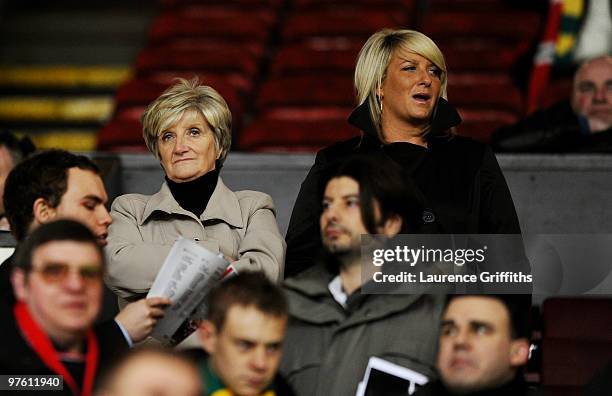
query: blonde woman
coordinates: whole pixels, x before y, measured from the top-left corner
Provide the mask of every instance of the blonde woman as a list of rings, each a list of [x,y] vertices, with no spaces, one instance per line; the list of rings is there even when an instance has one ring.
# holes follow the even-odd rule
[[[109,229],[108,244],[106,251],[109,260],[107,282],[120,299],[120,304],[138,298],[147,293],[171,247],[179,236],[190,238],[212,251],[221,253],[230,260],[237,271],[263,271],[273,282],[282,279],[285,248],[284,241],[278,230],[273,202],[269,195],[254,191],[232,191],[223,183],[219,173],[231,144],[231,113],[224,99],[211,87],[200,85],[197,79],[189,81],[181,79],[148,106],[142,117],[144,140],[149,150],[159,161],[165,173],[165,179],[159,191],[153,195],[129,194],[118,197],[113,203],[111,210],[113,222]]]
[[[314,254],[320,245],[317,217],[321,210],[317,195],[321,188],[320,182],[335,163],[355,154],[389,157],[404,168],[406,177],[414,179],[426,202],[427,209],[423,211],[422,223],[414,225],[418,232],[518,234],[520,230],[515,208],[504,178],[490,148],[471,139],[454,135],[451,129],[461,122],[460,116],[447,100],[447,67],[442,52],[430,38],[418,31],[385,29],[374,34],[369,38],[359,53],[354,77],[358,106],[349,117],[349,122],[361,130],[361,136],[327,147],[318,153],[314,164],[302,185],[292,215],[286,238],[287,244],[286,276],[291,276],[310,266]]]

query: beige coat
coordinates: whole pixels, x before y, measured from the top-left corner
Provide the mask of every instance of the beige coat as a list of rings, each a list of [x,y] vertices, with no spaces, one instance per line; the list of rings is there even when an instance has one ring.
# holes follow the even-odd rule
[[[106,281],[108,285],[119,297],[120,304],[142,297],[147,293],[173,244],[179,236],[191,238],[215,253],[219,252],[235,260],[233,264],[238,272],[247,270],[262,271],[273,281],[279,281],[283,278],[285,243],[278,229],[273,201],[269,195],[254,191],[230,191],[220,178],[206,208],[199,219],[192,213],[181,208],[172,195],[166,183],[162,185],[161,190],[153,195],[129,194],[118,197],[113,203],[111,210],[113,222],[109,229],[108,244],[105,249],[108,262]]]

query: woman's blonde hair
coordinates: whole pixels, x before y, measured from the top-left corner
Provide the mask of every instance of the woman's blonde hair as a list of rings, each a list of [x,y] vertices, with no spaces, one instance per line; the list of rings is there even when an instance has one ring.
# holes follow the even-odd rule
[[[218,163],[222,164],[231,146],[231,130],[232,116],[225,100],[216,90],[208,86],[202,85],[196,77],[190,80],[178,78],[176,83],[165,91],[145,109],[141,119],[143,126],[143,136],[148,149],[160,160],[158,143],[159,136],[178,120],[185,111],[196,110],[202,115],[213,131],[215,146],[219,154]]]
[[[394,52],[401,49],[420,55],[432,62],[441,72],[440,78],[441,84],[440,97],[447,98],[447,70],[443,54],[437,46],[429,37],[417,31],[404,29],[384,29],[372,35],[366,42],[359,53],[355,71],[354,82],[357,93],[357,99],[359,106],[367,100],[369,101],[370,113],[371,118],[380,136],[382,136],[381,125],[381,107],[378,93],[386,77],[388,65]]]

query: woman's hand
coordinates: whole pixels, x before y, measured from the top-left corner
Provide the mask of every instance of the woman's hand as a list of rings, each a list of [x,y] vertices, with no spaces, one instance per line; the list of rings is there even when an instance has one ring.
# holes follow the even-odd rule
[[[158,320],[164,316],[165,308],[171,304],[171,300],[166,297],[151,297],[133,302],[125,306],[126,307],[114,318],[127,332],[133,343],[139,342],[145,339],[152,331]]]

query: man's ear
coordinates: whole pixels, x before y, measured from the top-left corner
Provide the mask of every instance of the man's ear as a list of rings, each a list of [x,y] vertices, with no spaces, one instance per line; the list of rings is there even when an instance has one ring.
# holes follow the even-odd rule
[[[34,220],[35,221],[40,224],[44,224],[49,222],[56,218],[57,213],[56,209],[51,206],[44,198],[39,198],[34,201],[33,208],[32,207]]]
[[[382,229],[382,234],[388,237],[392,237],[400,233],[402,226],[402,218],[398,215],[391,215],[385,222]]]
[[[15,296],[18,301],[25,301],[27,296],[27,289],[26,284],[27,280],[25,271],[20,268],[14,268],[11,277],[11,283],[12,283]]]
[[[207,353],[210,355],[214,354],[215,348],[216,347],[217,333],[216,326],[212,322],[208,320],[204,320],[200,325],[199,330],[199,336],[203,346]]]
[[[520,338],[512,341],[510,351],[510,363],[512,367],[519,367],[527,364],[529,353],[530,345],[529,341],[525,338]]]

